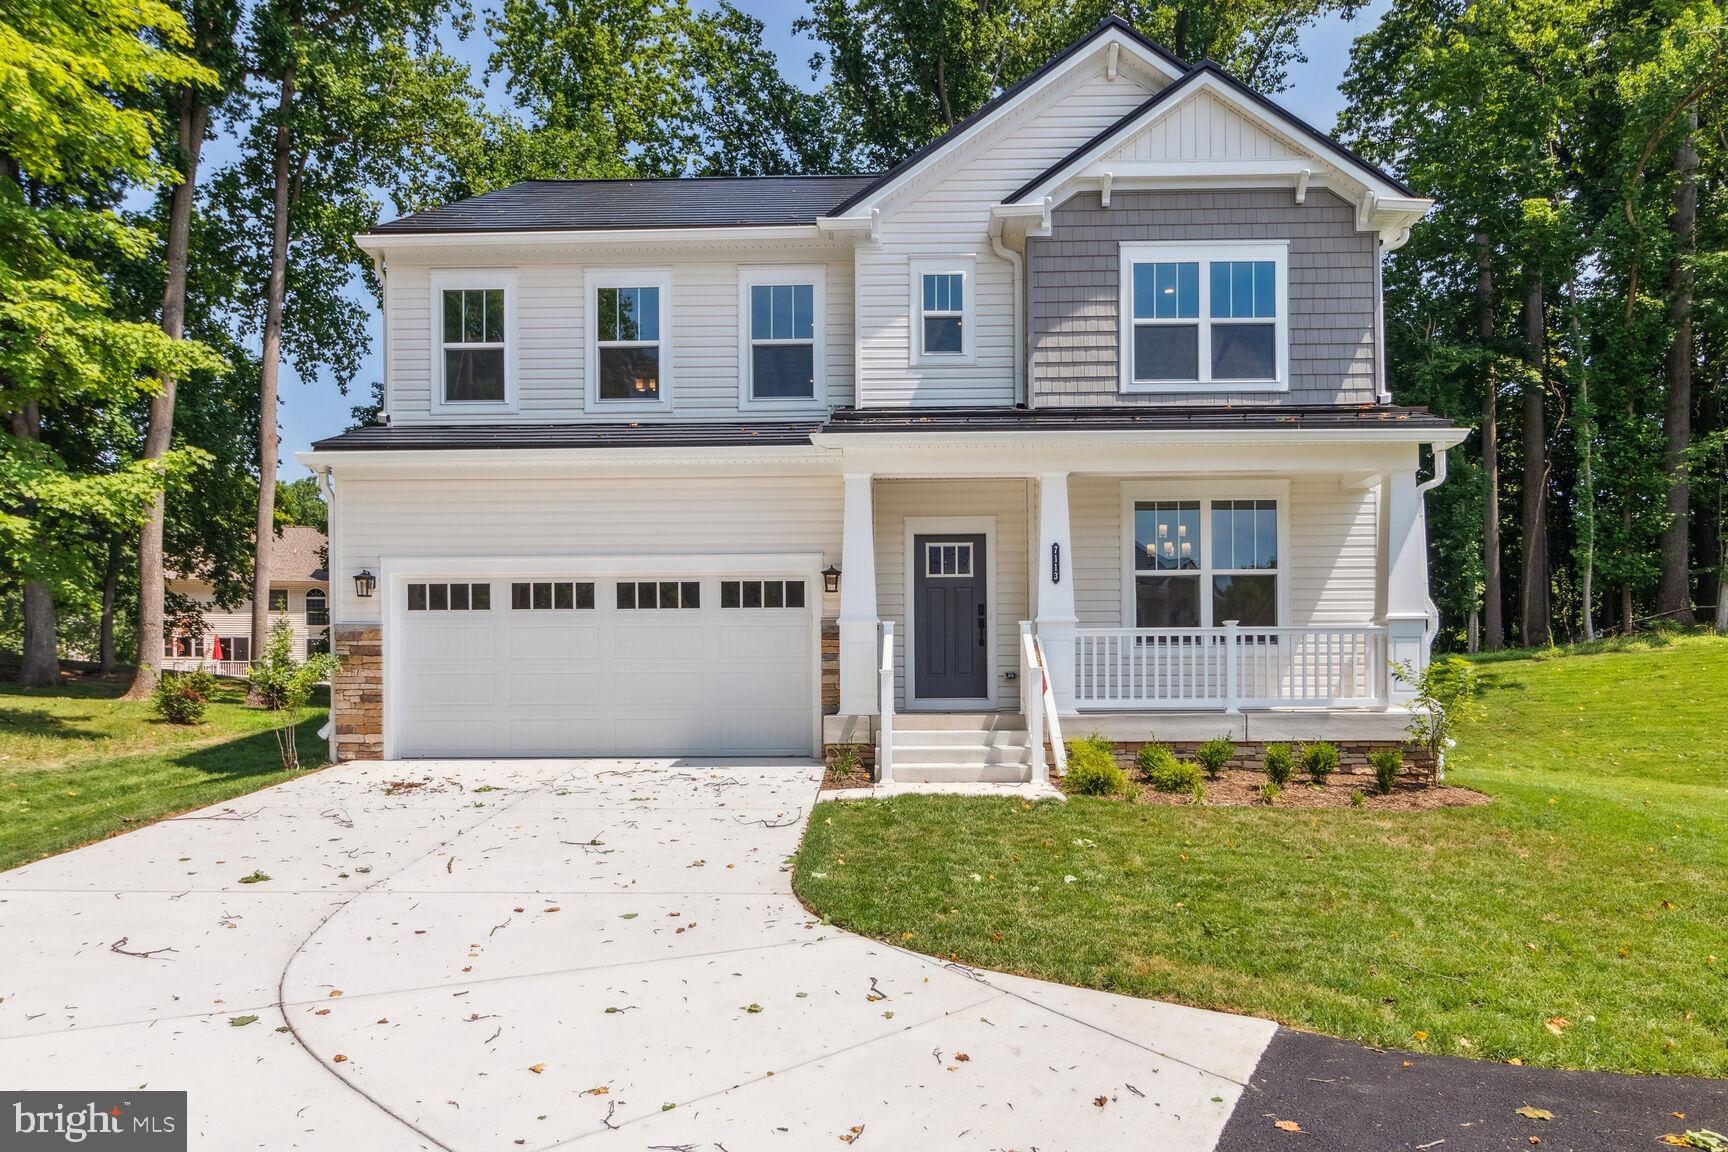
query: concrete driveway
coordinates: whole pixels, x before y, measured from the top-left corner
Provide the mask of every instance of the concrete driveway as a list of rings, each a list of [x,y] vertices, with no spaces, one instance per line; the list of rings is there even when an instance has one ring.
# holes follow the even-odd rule
[[[820,769],[800,762],[640,761],[414,762],[347,765],[0,875],[0,1088],[188,1090],[193,1148],[610,1148],[767,1149],[1211,1149],[1274,1030],[1270,1023],[969,970],[847,934],[814,920],[792,895],[788,863],[817,794]]]

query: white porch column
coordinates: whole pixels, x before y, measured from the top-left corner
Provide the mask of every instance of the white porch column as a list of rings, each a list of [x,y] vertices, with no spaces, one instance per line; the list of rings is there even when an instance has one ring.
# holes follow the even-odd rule
[[[1073,584],[1074,561],[1070,537],[1070,513],[1067,472],[1057,472],[1040,475],[1039,549],[1034,559],[1035,596],[1035,621],[1039,641],[1045,654],[1053,696],[1059,715],[1074,711],[1074,659],[1077,618]]]
[[[1417,673],[1427,666],[1434,625],[1432,606],[1429,593],[1424,501],[1413,470],[1382,474],[1381,514],[1384,527],[1385,623],[1387,629],[1388,701],[1395,706],[1407,703],[1415,693],[1411,686],[1399,680],[1391,670],[1402,664]]]
[[[843,531],[839,615],[839,710],[842,715],[876,715],[878,628],[872,478],[870,473],[848,473],[844,475]]]

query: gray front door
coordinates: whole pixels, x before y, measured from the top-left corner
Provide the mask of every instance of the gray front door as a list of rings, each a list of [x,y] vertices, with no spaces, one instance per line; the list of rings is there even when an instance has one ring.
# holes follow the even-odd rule
[[[918,700],[980,700],[988,696],[987,668],[988,618],[984,535],[915,535],[913,540],[914,590],[914,691]]]

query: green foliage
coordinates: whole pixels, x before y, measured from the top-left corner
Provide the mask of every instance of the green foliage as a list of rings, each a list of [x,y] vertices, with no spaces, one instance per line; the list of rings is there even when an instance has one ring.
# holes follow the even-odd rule
[[[1376,749],[1370,753],[1369,760],[1375,774],[1377,792],[1382,795],[1390,794],[1396,785],[1403,765],[1403,754],[1401,749],[1396,748]]]
[[[277,482],[275,509],[277,526],[300,525],[314,527],[322,532],[327,531],[328,509],[319,490],[316,477],[306,476],[291,482]]]
[[[1273,805],[1283,789],[1281,785],[1274,781],[1269,780],[1262,784],[1259,790],[1259,795],[1262,801],[1268,805]]]
[[[1195,793],[1197,789],[1202,796],[1204,787],[1201,768],[1196,763],[1178,760],[1173,756],[1168,755],[1149,767],[1141,766],[1147,780],[1156,791],[1168,793]]]
[[[340,667],[340,659],[329,653],[314,654],[301,661],[296,657],[293,628],[286,620],[277,620],[271,627],[261,658],[254,657],[250,673],[253,690],[267,705],[280,714],[277,735],[284,769],[293,770],[299,766],[296,730],[314,690],[320,683],[333,677]]]
[[[1413,686],[1416,694],[1410,703],[1412,717],[1408,729],[1410,740],[1428,750],[1438,765],[1443,765],[1446,751],[1455,744],[1454,733],[1460,725],[1473,717],[1480,706],[1477,700],[1477,673],[1474,664],[1458,656],[1433,658],[1420,675],[1412,677],[1407,666],[1400,665],[1393,670],[1400,680]]]
[[[1273,743],[1266,746],[1264,752],[1264,769],[1270,781],[1281,788],[1288,784],[1293,775],[1295,762],[1293,750],[1288,743]]]
[[[1365,797],[1360,789],[1354,789],[1350,795],[1350,803],[1353,808],[1361,808],[1365,806]]]
[[[1237,754],[1237,749],[1227,735],[1221,735],[1203,742],[1195,752],[1196,759],[1210,777],[1217,778],[1228,764]]]
[[[1302,769],[1316,784],[1324,784],[1337,767],[1339,762],[1339,749],[1329,742],[1321,741],[1302,745],[1300,752],[1300,761]]]
[[[1127,775],[1116,762],[1112,743],[1098,734],[1068,741],[1068,770],[1065,782],[1068,791],[1081,795],[1102,796],[1125,795],[1131,791]]]
[[[202,668],[191,671],[165,674],[159,681],[151,696],[152,706],[157,715],[169,723],[181,725],[196,725],[203,722],[208,702],[215,693],[216,681],[212,674]]]
[[[1178,760],[1172,750],[1166,745],[1155,743],[1146,743],[1139,748],[1135,757],[1136,768],[1144,778],[1149,779],[1154,771]]]

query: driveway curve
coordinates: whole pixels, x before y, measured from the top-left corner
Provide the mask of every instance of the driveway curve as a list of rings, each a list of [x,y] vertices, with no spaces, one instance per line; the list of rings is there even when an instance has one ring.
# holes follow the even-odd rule
[[[818,794],[820,767],[803,762],[591,760],[354,763],[0,875],[0,1086],[36,1089],[186,1089],[193,1148],[802,1150],[829,1147],[1027,1149],[1212,1148],[1274,1031],[1271,1023],[971,970],[851,935],[815,920],[792,895],[788,862]]]

